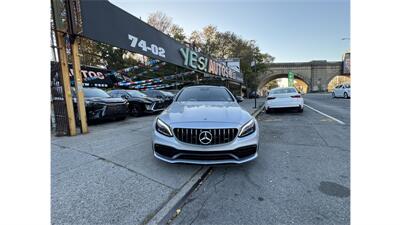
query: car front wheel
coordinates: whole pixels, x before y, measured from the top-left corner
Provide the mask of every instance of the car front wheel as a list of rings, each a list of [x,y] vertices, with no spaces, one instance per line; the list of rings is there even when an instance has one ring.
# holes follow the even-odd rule
[[[335,97],[335,92],[332,92],[332,97],[335,98],[336,96]]]
[[[303,108],[300,106],[299,106],[297,111],[301,113],[303,112]]]
[[[348,95],[345,91],[344,96],[344,98],[347,99],[348,97]]]
[[[141,107],[139,105],[135,104],[134,104],[131,109],[131,114],[132,116],[137,117],[141,115],[142,114],[141,111]]]

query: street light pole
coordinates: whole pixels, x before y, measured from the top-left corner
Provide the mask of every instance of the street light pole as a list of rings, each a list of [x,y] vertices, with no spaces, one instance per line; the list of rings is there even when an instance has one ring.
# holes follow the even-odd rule
[[[254,106],[255,110],[257,107],[257,101],[256,103],[257,99],[257,92],[255,88],[254,93],[255,91],[254,96]],[[253,56],[254,64],[254,69],[255,73],[257,73],[256,62],[254,59],[254,58]]]

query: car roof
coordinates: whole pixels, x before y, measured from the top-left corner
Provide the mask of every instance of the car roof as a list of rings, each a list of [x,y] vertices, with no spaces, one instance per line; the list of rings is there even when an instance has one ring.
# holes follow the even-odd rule
[[[193,86],[188,86],[183,88],[205,88],[203,87],[210,88],[225,88],[224,86],[220,86],[208,85],[197,85]]]
[[[274,90],[287,89],[297,89],[293,87],[278,87],[276,88],[271,89],[271,91]]]

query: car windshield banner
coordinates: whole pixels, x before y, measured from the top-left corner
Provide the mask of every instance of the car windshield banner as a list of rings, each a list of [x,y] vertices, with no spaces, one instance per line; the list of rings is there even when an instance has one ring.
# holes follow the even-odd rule
[[[81,14],[72,21],[79,24],[74,24],[73,27],[78,27],[76,34],[94,40],[134,52],[192,70],[211,74],[242,83],[244,78],[241,73],[232,69],[227,66],[222,64],[202,53],[195,51],[139,19],[116,6],[105,0],[68,0],[74,2],[74,15]]]

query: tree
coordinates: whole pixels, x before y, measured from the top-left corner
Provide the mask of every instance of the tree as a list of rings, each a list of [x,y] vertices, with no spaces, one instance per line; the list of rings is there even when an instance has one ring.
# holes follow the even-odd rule
[[[138,64],[138,61],[134,59],[133,54],[126,50],[90,40],[89,39],[81,38],[80,45],[80,50],[82,55],[81,60],[81,65],[94,66],[105,66],[111,69],[115,69],[116,70],[136,65]]]
[[[166,14],[160,11],[156,11],[156,12],[150,14],[148,18],[147,23],[154,27],[160,31],[166,34],[168,34],[172,26],[172,18],[167,16]]]
[[[173,24],[170,29],[169,32],[170,35],[175,39],[181,42],[185,41],[186,38],[183,28],[178,25],[174,24]]]
[[[168,16],[164,13],[160,11],[156,11],[156,12],[150,14],[147,20],[148,23],[160,31],[164,33],[181,42],[185,41],[186,37],[184,31],[184,29],[178,25],[172,22],[172,18]]]

